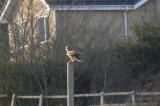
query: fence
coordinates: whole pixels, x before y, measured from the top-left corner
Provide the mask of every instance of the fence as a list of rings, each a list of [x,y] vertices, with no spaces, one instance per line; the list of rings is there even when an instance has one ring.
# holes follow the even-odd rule
[[[1,106],[6,106],[7,104],[7,99],[8,95],[4,94],[6,95],[0,95],[0,102],[1,100],[0,105]],[[3,102],[2,103],[2,101],[3,101]]]
[[[74,98],[79,98],[86,97],[84,98],[93,97],[100,97],[100,106],[107,106],[104,100],[104,97],[115,96],[129,96],[131,99],[131,103],[129,103],[133,105],[132,106],[136,105],[137,104],[136,101],[136,97],[139,96],[151,96],[149,97],[156,96],[160,96],[160,92],[136,92],[132,91],[130,92],[111,92],[107,93],[103,92],[99,93],[85,94],[74,94]],[[39,102],[38,106],[43,106],[43,100],[46,99],[67,99],[67,95],[59,95],[47,96],[43,95],[35,96],[20,96],[13,94],[12,97],[11,102],[11,106],[15,106],[15,103],[17,99],[38,99],[39,101]],[[5,98],[8,96],[6,95],[0,95],[0,98]]]

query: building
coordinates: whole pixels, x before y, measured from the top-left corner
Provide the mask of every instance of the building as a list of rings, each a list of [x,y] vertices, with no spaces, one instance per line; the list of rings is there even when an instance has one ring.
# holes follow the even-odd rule
[[[64,58],[64,46],[66,45],[70,45],[83,51],[87,54],[86,52],[91,51],[94,49],[98,51],[95,51],[91,53],[106,50],[110,44],[114,41],[118,39],[124,39],[130,36],[134,35],[134,33],[132,29],[135,24],[143,24],[143,22],[148,22],[152,21],[152,23],[157,23],[153,21],[156,21],[158,18],[159,4],[159,0],[56,0],[58,1],[52,0],[46,0],[50,7],[51,11],[55,11],[56,23],[56,49],[58,56],[59,54],[57,61],[60,57]]]
[[[13,55],[13,58],[15,58],[19,60],[23,60],[27,59],[32,60],[36,60],[34,59],[41,55],[42,55],[40,51],[45,51],[41,49],[48,49],[48,47],[43,47],[43,48],[40,46],[44,46],[48,43],[51,45],[53,45],[55,33],[54,35],[55,24],[54,17],[54,12],[51,12],[47,6],[44,1],[40,0],[7,0],[5,5],[0,16],[0,19],[2,23],[8,24],[8,29],[9,27],[8,33],[9,37],[8,38],[9,40],[10,50]]]
[[[62,60],[59,58],[64,58],[65,55],[64,50],[65,45],[69,45],[77,48],[84,51],[93,50],[91,49],[97,48],[97,50],[106,49],[114,40],[121,39],[125,39],[126,37],[134,35],[132,28],[135,24],[143,24],[143,22],[148,22],[157,23],[159,16],[160,4],[159,0],[34,0],[32,5],[33,9],[29,4],[29,0],[24,0],[23,3],[18,0],[8,0],[8,2],[5,6],[5,8],[1,14],[1,21],[6,23],[11,24],[16,20],[16,22],[19,21],[26,20],[27,13],[29,13],[29,20],[31,21],[33,17],[33,13],[35,18],[41,17],[37,22],[42,26],[38,28],[39,30],[38,32],[34,31],[27,31],[30,32],[24,36],[28,38],[28,36],[34,35],[33,39],[36,38],[36,43],[39,39],[43,44],[44,42],[51,38],[50,42],[55,42],[55,48],[57,60]],[[23,37],[23,44],[19,43],[21,45],[17,48],[23,47],[27,47],[29,45],[33,46],[31,42],[30,43]],[[42,19],[42,16],[48,16],[50,12],[52,14],[52,18],[49,22],[52,27],[49,28],[45,17]],[[29,22],[30,26],[34,27],[34,23]],[[47,34],[51,35],[48,37],[47,36]],[[44,8],[41,10],[40,8]],[[29,37],[31,39],[32,37]]]

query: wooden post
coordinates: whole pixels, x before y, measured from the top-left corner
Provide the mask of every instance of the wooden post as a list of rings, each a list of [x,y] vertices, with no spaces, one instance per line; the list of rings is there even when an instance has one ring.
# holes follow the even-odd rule
[[[131,96],[132,100],[132,104],[135,105],[135,93],[136,92],[132,91],[132,95]]]
[[[69,62],[67,62],[67,106],[74,106],[74,74],[73,63]]]
[[[100,106],[103,106],[104,104],[104,97],[103,93],[105,92],[101,92],[100,101]]]
[[[12,95],[11,106],[15,106],[15,101],[16,103],[15,99],[16,101],[16,95],[14,94]]]
[[[39,98],[39,106],[43,106],[43,95],[41,94]]]

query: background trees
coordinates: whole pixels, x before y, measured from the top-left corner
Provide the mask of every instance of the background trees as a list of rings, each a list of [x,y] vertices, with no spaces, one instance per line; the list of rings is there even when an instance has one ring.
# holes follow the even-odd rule
[[[129,90],[148,91],[158,91],[159,89],[160,71],[159,73],[160,63],[160,25],[154,25],[143,23],[143,25],[135,25],[133,29],[135,33],[134,36],[131,36],[126,39],[121,39],[118,37],[114,38],[108,37],[109,42],[106,50],[103,45],[102,47],[99,46],[95,49],[89,49],[85,50],[85,54],[87,62],[85,60],[83,64],[76,65],[75,80],[75,93],[81,93],[96,92],[107,91],[105,92],[114,91],[125,91]],[[13,93],[24,95],[30,94],[34,95],[42,93],[46,95],[51,94],[66,94],[66,66],[63,60],[55,61],[54,53],[56,52],[54,48],[55,45],[48,40],[52,41],[55,39],[44,39],[47,41],[44,43],[39,42],[45,37],[40,35],[45,31],[41,29],[44,27],[43,21],[47,22],[49,28],[51,22],[45,18],[34,18],[38,15],[41,16],[46,13],[44,11],[45,7],[40,11],[33,8],[33,0],[27,0],[30,5],[26,5],[24,9],[23,5],[22,5],[18,19],[21,21],[12,21],[10,29],[12,31],[10,37],[14,45],[13,46],[14,50],[9,56],[14,61],[0,61],[0,93],[12,94]],[[46,37],[50,38],[53,31],[55,27],[54,24],[47,32],[48,36]],[[82,17],[82,27],[87,25],[87,16]],[[94,35],[89,41],[88,46],[96,43],[90,40],[96,40]],[[108,28],[99,30],[95,30],[94,34],[95,33],[102,34],[103,30],[110,29]],[[49,10],[47,13],[48,19],[53,19],[52,15]],[[117,20],[114,18],[107,24],[112,24],[112,21]],[[23,17],[24,12],[28,16]],[[103,39],[103,35],[97,44]],[[92,34],[89,27],[89,32],[87,32]],[[44,6],[38,4],[42,7]],[[25,8],[29,10],[26,11]],[[91,14],[91,16],[95,14]],[[68,24],[71,22],[67,22]]]
[[[160,25],[150,25],[145,23],[142,25],[136,25],[133,29],[135,33],[135,36],[132,36],[127,39],[123,40],[119,40],[119,42],[113,42],[106,51],[102,49],[97,51],[88,51],[86,55],[88,56],[88,63],[86,68],[82,68],[82,64],[76,65],[75,80],[75,93],[81,93],[107,91],[140,90],[144,90],[148,91],[155,90],[159,90],[159,83],[158,83],[160,75],[159,71],[160,57],[159,55],[160,51],[160,43],[159,45],[160,37]],[[37,94],[41,93],[48,94],[66,94],[65,88],[66,84],[65,79],[66,81],[66,71],[65,73],[66,68],[65,63],[61,62],[58,63],[51,59],[47,58],[42,61],[44,62],[38,61],[32,63],[19,61],[13,62],[1,62],[1,68],[0,72],[1,78],[0,82],[1,88],[1,93],[12,93],[14,92],[22,94]]]

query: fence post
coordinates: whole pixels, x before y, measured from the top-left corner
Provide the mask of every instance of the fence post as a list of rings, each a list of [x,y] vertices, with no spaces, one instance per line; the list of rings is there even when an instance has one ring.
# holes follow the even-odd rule
[[[43,104],[43,95],[41,94],[39,98],[39,106],[42,106]]]
[[[69,62],[67,62],[67,106],[74,106],[74,72],[73,63]]]
[[[11,106],[15,106],[15,101],[16,103],[15,99],[16,101],[16,95],[14,94],[12,95]]]
[[[132,104],[135,105],[135,91],[132,91],[132,95],[131,96],[132,100]]]
[[[101,92],[100,101],[100,106],[103,106],[104,104],[104,94],[103,96],[104,92]]]

